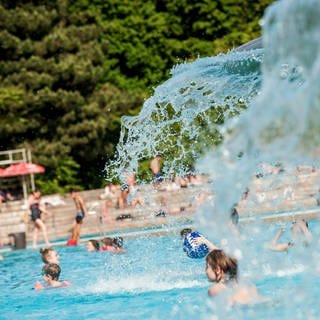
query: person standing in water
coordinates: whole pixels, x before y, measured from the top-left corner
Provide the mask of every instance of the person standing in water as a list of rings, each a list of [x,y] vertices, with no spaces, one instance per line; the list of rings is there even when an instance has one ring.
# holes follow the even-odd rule
[[[46,226],[44,222],[45,218],[45,215],[49,213],[41,203],[41,193],[39,189],[34,190],[30,196],[29,195],[28,202],[29,208],[31,212],[31,219],[34,223],[33,236],[33,241],[32,248],[36,248],[37,243],[38,231],[41,230],[45,241],[46,246],[50,246],[50,243],[48,239]]]
[[[77,191],[73,189],[71,191],[71,196],[74,201],[76,208],[76,214],[75,219],[73,223],[72,230],[72,235],[71,239],[68,240],[67,245],[76,245],[79,243],[80,239],[80,232],[84,217],[86,216],[87,212],[86,206],[84,201]]]

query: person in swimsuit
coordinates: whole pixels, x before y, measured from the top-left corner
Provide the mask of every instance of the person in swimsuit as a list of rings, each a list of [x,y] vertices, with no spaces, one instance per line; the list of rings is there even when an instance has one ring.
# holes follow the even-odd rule
[[[80,239],[80,234],[81,226],[83,222],[83,220],[87,213],[87,211],[85,203],[82,198],[76,190],[71,190],[71,196],[74,201],[76,208],[76,214],[75,219],[72,226],[72,234],[71,239],[68,240],[67,245],[76,245],[79,243]]]
[[[298,219],[297,221],[293,221],[291,228],[290,228],[292,240],[287,242],[278,242],[285,231],[285,229],[284,228],[280,228],[268,248],[274,251],[287,251],[292,247],[299,244],[305,246],[303,247],[307,247],[312,241],[313,236],[309,228],[308,223],[306,220],[302,219]]]
[[[102,245],[100,249],[100,251],[107,251],[118,254],[120,253],[124,253],[126,251],[122,248],[123,244],[123,238],[121,237],[109,238],[111,237],[106,237],[101,240]]]
[[[32,247],[36,248],[37,243],[38,231],[41,230],[46,244],[46,246],[50,246],[49,240],[48,239],[46,226],[44,222],[45,218],[45,215],[50,213],[46,210],[46,209],[41,203],[41,194],[40,190],[37,189],[29,196],[28,201],[29,207],[31,214],[31,219],[34,223],[33,236],[33,242]]]
[[[213,249],[206,257],[206,269],[205,271],[209,281],[215,283],[208,289],[208,295],[213,297],[218,295],[223,292],[227,298],[227,303],[230,307],[234,304],[246,304],[262,300],[255,285],[243,285],[238,283],[238,260],[228,255],[223,250],[217,249]]]
[[[113,244],[113,238],[109,237],[106,237],[101,240],[102,247],[101,245],[100,251],[115,251],[115,248]]]
[[[6,202],[6,195],[4,191],[2,190],[0,190],[0,213],[2,209],[2,203],[5,202]]]
[[[53,264],[60,265],[59,255],[58,254],[55,250],[55,249],[51,247],[49,248],[40,248],[39,253],[40,251],[42,262],[43,260],[44,264]],[[38,282],[37,282],[34,288],[39,287],[43,288],[43,285]]]
[[[71,284],[67,281],[64,281],[60,282],[59,279],[61,271],[60,265],[52,263],[50,263],[45,265],[42,269],[42,273],[43,279],[46,283],[46,286],[42,285],[40,282],[36,282],[34,289],[37,290],[45,289],[50,288],[55,288],[68,286]]]

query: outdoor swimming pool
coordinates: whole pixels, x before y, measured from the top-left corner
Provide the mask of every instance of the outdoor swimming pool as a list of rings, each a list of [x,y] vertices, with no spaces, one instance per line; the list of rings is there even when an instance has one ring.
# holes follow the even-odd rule
[[[85,246],[73,247],[58,247],[62,270],[61,279],[69,280],[73,285],[66,288],[38,291],[30,290],[35,281],[40,280],[42,263],[38,251],[24,250],[4,254],[4,261],[0,261],[1,319],[161,319],[241,319],[319,319],[320,309],[319,221],[310,221],[310,228],[315,237],[313,245],[306,248],[293,247],[288,253],[271,251],[265,247],[265,241],[270,242],[280,225],[251,223],[241,231],[242,240],[237,243],[241,279],[255,283],[261,295],[267,298],[266,302],[248,306],[238,306],[228,309],[221,298],[208,299],[207,290],[209,286],[204,270],[205,266],[204,260],[192,260],[183,253],[178,233],[155,237],[144,234],[138,237],[125,239],[126,254],[119,256],[106,253],[88,253]],[[224,215],[230,209],[230,205],[239,199],[258,163],[267,162],[300,163],[318,163],[319,159],[319,89],[319,6],[316,0],[292,1],[283,0],[275,3],[264,20],[264,42],[266,49],[264,60],[260,49],[255,52],[243,52],[197,60],[192,64],[185,63],[175,69],[171,80],[158,87],[153,98],[147,102],[140,118],[134,117],[131,123],[127,117],[125,123],[136,132],[123,135],[130,143],[119,145],[128,147],[118,149],[119,157],[124,159],[123,167],[119,166],[120,173],[127,164],[126,160],[130,159],[130,165],[137,165],[139,156],[152,153],[146,148],[165,150],[169,155],[172,141],[166,130],[168,124],[177,124],[172,119],[172,109],[178,110],[178,119],[184,129],[190,128],[190,139],[185,139],[186,131],[182,129],[180,138],[173,141],[195,141],[196,134],[193,122],[197,115],[214,106],[222,106],[232,95],[236,102],[251,101],[253,97],[258,97],[238,121],[231,121],[230,132],[235,135],[226,140],[221,149],[211,149],[202,162],[215,183],[217,194],[214,210],[208,210],[208,215],[201,217],[206,227],[205,235],[218,244],[220,240],[215,232],[221,230],[223,225],[217,222],[217,214]],[[158,106],[169,106],[168,121],[163,120],[164,109]],[[151,120],[161,119],[161,123],[148,123],[148,115]],[[263,76],[260,77],[260,64],[263,59]],[[160,117],[152,113],[153,109],[162,113]],[[264,86],[260,92],[260,78]],[[289,240],[288,234],[283,238]]]
[[[20,250],[4,253],[4,260],[0,262],[1,319],[144,319],[185,319],[189,318],[206,319],[317,319],[320,309],[318,303],[320,295],[319,268],[316,263],[320,255],[311,247],[301,251],[292,249],[288,254],[272,252],[264,248],[264,243],[273,236],[278,227],[274,224],[260,226],[251,223],[242,229],[244,257],[240,262],[241,276],[255,283],[261,295],[267,297],[270,301],[258,305],[235,307],[228,310],[219,298],[208,298],[207,291],[209,284],[204,271],[205,263],[203,259],[190,259],[182,252],[179,232],[158,236],[145,235],[135,238],[125,238],[126,254],[114,255],[107,252],[87,252],[85,245],[74,247],[55,247],[60,256],[60,263],[62,270],[60,280],[69,280],[73,285],[69,287],[38,291],[31,289],[36,280],[41,280],[41,269],[43,265],[38,250]],[[310,221],[310,227],[315,236],[320,231],[319,221]],[[318,249],[318,241],[314,244]]]

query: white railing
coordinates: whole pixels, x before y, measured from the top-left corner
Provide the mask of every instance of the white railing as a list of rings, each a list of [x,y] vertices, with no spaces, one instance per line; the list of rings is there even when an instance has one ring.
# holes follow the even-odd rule
[[[10,165],[15,163],[26,162],[31,162],[31,155],[30,151],[25,149],[26,148],[22,148],[20,149],[8,150],[4,151],[0,151],[0,165]]]
[[[19,149],[9,150],[4,151],[0,151],[0,166],[6,166],[11,165],[17,163],[27,162],[31,163],[32,162],[31,155],[31,151],[24,148]],[[25,204],[27,203],[28,191],[28,187],[29,181],[31,186],[31,190],[35,190],[34,174],[30,174],[29,176],[28,183],[25,176],[22,176],[22,183],[23,195]]]

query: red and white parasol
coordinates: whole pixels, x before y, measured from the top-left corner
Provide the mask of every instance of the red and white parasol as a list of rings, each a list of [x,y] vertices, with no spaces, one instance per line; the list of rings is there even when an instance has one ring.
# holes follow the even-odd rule
[[[39,165],[32,163],[28,163],[22,162],[24,163],[19,163],[13,164],[6,168],[2,170],[0,170],[0,177],[9,177],[23,175],[27,175],[32,174],[41,173],[45,172],[45,168]]]

